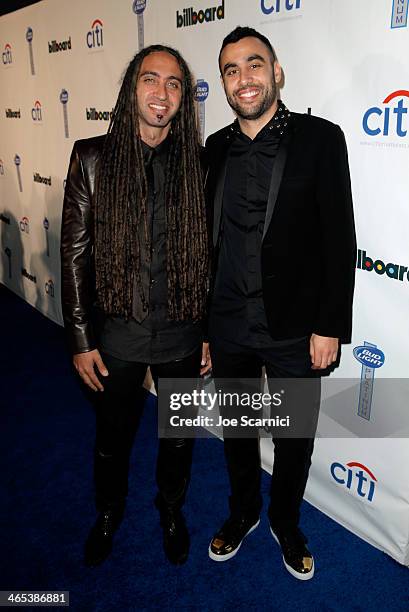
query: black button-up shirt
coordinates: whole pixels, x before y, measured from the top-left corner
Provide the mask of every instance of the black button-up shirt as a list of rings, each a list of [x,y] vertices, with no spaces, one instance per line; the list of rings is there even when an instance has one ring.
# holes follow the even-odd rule
[[[287,129],[290,115],[284,105],[280,102],[277,112],[267,125],[261,130],[253,140],[241,132],[238,122],[234,124],[232,142],[229,149],[223,198],[220,247],[217,270],[209,320],[210,337],[253,348],[267,348],[285,344],[288,341],[274,341],[269,332],[264,307],[262,290],[261,257],[262,238],[272,171],[283,133]]]
[[[144,228],[140,227],[141,263],[140,271],[142,288],[147,301],[148,307],[144,310],[140,294],[136,285],[133,292],[133,318],[127,321],[120,317],[110,317],[105,321],[100,342],[102,351],[126,361],[134,361],[150,364],[163,363],[183,358],[194,352],[201,345],[203,332],[200,322],[184,321],[173,321],[168,318],[167,302],[166,229],[165,194],[166,165],[171,135],[154,149],[142,142],[143,153],[148,182],[147,217],[148,230],[151,235],[151,256],[147,256],[144,237]]]

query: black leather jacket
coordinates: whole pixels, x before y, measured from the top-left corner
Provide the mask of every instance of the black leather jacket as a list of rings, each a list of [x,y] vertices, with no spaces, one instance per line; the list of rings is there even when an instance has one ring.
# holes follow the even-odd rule
[[[104,315],[96,306],[95,278],[93,252],[94,248],[93,222],[94,206],[94,188],[97,162],[102,151],[105,135],[76,141],[71,155],[66,184],[62,216],[61,247],[62,288],[61,293],[63,317],[70,347],[74,354],[90,351],[97,347],[98,327],[103,324]],[[201,158],[203,173],[207,175],[207,164],[203,148]]]

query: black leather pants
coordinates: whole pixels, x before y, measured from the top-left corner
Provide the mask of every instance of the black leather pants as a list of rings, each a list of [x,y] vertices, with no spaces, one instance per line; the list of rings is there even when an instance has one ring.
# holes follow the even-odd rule
[[[109,372],[109,376],[105,378],[101,377],[105,390],[97,394],[96,409],[96,436],[94,470],[96,505],[98,511],[109,508],[124,507],[128,491],[128,479],[130,454],[143,409],[144,393],[142,386],[147,370],[147,364],[123,361],[103,353],[102,358]],[[156,472],[158,491],[156,502],[159,507],[172,507],[179,508],[183,505],[190,477],[193,446],[193,439],[160,439]],[[151,366],[151,373],[158,389],[158,378],[194,378],[199,375],[201,352],[201,348],[191,355],[181,360]]]

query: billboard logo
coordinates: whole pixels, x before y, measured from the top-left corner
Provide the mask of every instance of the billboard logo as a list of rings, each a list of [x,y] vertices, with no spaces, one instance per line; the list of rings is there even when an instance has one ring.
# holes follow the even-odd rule
[[[29,226],[29,221],[28,217],[24,216],[23,216],[20,221],[19,224],[20,230],[25,233],[28,234],[30,233]]]
[[[22,275],[22,276],[26,278],[30,281],[34,283],[37,283],[37,280],[35,275],[33,275],[30,273],[24,268],[21,269]]]
[[[29,49],[29,54],[31,73],[33,75],[35,75],[34,60],[32,44],[33,36],[33,31],[31,27],[28,27],[26,33],[26,39],[28,43]]]
[[[407,136],[407,131],[404,127],[404,117],[409,111],[404,99],[409,97],[409,91],[405,90],[398,90],[388,95],[383,101],[383,105],[387,105],[394,100],[394,106],[374,107],[369,108],[364,114],[362,121],[363,128],[366,134],[370,136],[377,136],[381,134],[384,136],[391,134],[403,137]]]
[[[87,33],[86,38],[86,42],[89,49],[93,49],[103,47],[103,24],[101,20],[95,19],[91,26],[91,30]]]
[[[225,17],[225,11],[224,0],[222,0],[221,6],[216,7],[212,7],[200,10],[196,12],[193,7],[183,9],[181,13],[177,9],[176,16],[176,28],[186,27],[199,24],[203,24],[205,22],[211,22],[216,21],[216,16],[218,20],[223,20]]]
[[[194,97],[197,103],[197,108],[198,116],[201,138],[201,142],[204,143],[205,125],[205,102],[208,96],[209,92],[209,86],[207,82],[203,79],[198,79],[196,85],[194,89]]]
[[[17,153],[14,158],[14,162],[16,166],[17,176],[18,180],[19,190],[21,192],[23,191],[21,174],[20,167],[21,163],[21,159],[19,155]]]
[[[354,356],[362,366],[361,371],[361,376],[360,389],[357,415],[369,421],[371,414],[373,391],[375,370],[384,365],[385,361],[385,354],[376,345],[365,341],[363,345],[355,347],[353,351]]]
[[[144,46],[144,18],[143,14],[146,8],[146,0],[133,0],[132,7],[133,12],[137,15],[138,42],[138,51],[142,50]]]
[[[12,51],[11,46],[8,42],[5,46],[4,50],[2,53],[2,60],[4,65],[8,65],[12,64]]]
[[[45,184],[46,185],[51,186],[52,182],[51,180],[51,176],[49,177],[44,177],[42,176],[37,172],[33,174],[33,181],[39,183]]]
[[[54,298],[55,293],[54,284],[51,278],[45,283],[45,293],[50,297]]]
[[[409,0],[393,0],[392,7],[391,28],[399,28],[407,26],[408,10]]]
[[[8,278],[11,279],[12,277],[11,254],[12,255],[11,249],[9,247],[5,247],[5,253],[8,259]]]
[[[0,175],[4,175],[4,166],[3,161],[4,160],[0,159]]]
[[[372,472],[365,466],[358,462],[352,461],[344,465],[338,462],[333,462],[330,468],[330,472],[333,479],[336,483],[345,487],[352,492],[356,493],[361,499],[364,499],[369,502],[372,502],[374,497],[377,480]]]
[[[95,107],[90,107],[92,108],[86,108],[86,119],[89,120],[101,120],[108,121],[112,118],[113,111],[97,111]]]
[[[295,9],[299,9],[301,4],[301,0],[261,0],[261,9],[264,14],[269,15],[273,13],[273,12],[278,13],[283,10],[288,11]]]
[[[6,118],[14,119],[18,119],[21,118],[21,113],[20,109],[13,111],[13,110],[9,108],[10,109],[5,109]]]
[[[69,99],[68,91],[64,89],[62,89],[60,95],[60,102],[62,103],[63,109],[64,130],[66,139],[67,138],[69,138],[68,115],[67,107],[68,97]]]
[[[409,281],[409,274],[408,267],[394,263],[384,263],[382,260],[378,259],[374,261],[372,258],[368,257],[366,251],[358,249],[356,267],[359,269],[365,270],[369,272],[374,271],[379,275],[385,275],[389,278],[401,281],[405,279]]]
[[[43,226],[45,231],[46,247],[46,254],[49,258],[50,255],[49,240],[49,234],[48,229],[49,231],[49,222],[47,218],[45,217],[43,221]]]
[[[71,45],[71,35],[68,40],[64,41],[58,42],[55,40],[48,42],[48,45],[49,53],[58,53],[56,52],[71,50],[72,46]]]
[[[41,104],[37,99],[34,104],[34,106],[31,111],[33,121],[40,122],[42,121],[42,109]]]

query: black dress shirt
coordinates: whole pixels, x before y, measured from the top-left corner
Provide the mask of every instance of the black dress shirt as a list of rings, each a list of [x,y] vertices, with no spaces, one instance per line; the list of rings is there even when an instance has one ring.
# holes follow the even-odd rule
[[[234,123],[232,143],[229,148],[223,199],[219,258],[211,307],[209,323],[210,337],[248,347],[266,349],[287,343],[287,341],[276,341],[272,339],[268,329],[263,300],[261,268],[261,246],[271,177],[275,160],[282,136],[291,120],[290,114],[281,100],[277,111],[271,120],[257,135],[253,140],[241,132],[238,122]]]
[[[102,351],[126,361],[134,361],[150,364],[163,363],[183,358],[194,352],[202,341],[203,332],[200,322],[184,321],[173,321],[168,318],[167,297],[167,276],[165,191],[166,165],[171,135],[155,148],[150,147],[142,141],[145,167],[148,183],[147,214],[147,223],[151,238],[151,255],[147,254],[143,227],[139,227],[139,242],[141,250],[141,264],[140,268],[141,286],[147,305],[144,309],[140,288],[136,285],[133,292],[133,318],[127,321],[120,317],[108,317],[102,331],[100,344]]]

